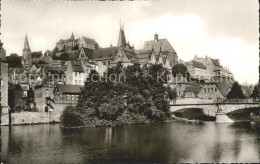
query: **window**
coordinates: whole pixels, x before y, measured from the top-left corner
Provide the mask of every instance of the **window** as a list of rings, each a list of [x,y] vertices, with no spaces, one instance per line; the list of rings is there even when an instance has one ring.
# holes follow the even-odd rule
[[[109,60],[107,61],[108,65],[110,65],[110,61]]]
[[[211,88],[211,92],[213,92],[213,88]]]
[[[215,88],[215,92],[217,92],[217,88]]]
[[[206,88],[205,87],[204,92],[207,92]]]
[[[105,62],[106,61],[103,61],[103,65],[106,65]]]

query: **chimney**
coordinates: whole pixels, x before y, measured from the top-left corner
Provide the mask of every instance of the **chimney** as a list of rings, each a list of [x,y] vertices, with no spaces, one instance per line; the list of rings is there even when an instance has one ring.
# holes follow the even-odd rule
[[[158,36],[157,32],[154,36],[154,41],[157,42],[158,40]]]

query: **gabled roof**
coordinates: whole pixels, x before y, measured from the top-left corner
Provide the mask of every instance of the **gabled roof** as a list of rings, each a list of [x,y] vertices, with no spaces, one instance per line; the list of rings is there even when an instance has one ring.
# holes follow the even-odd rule
[[[81,85],[77,85],[63,84],[57,84],[57,87],[59,87],[61,91],[61,92],[65,93],[74,94],[79,94],[81,91],[82,86]]]
[[[78,58],[82,50],[84,51],[85,55],[88,59],[91,59],[92,58],[93,50],[88,48],[83,48],[85,47],[81,48],[80,53],[79,51]]]
[[[189,92],[193,92],[195,96],[197,96],[204,84],[202,83],[197,83],[195,82],[190,84],[193,84],[191,86],[187,86],[184,91],[184,93]]]
[[[186,66],[191,65],[196,68],[206,69],[207,68],[203,65],[204,64],[193,60],[191,61],[185,62],[185,64]]]
[[[229,92],[231,87],[232,87],[232,83],[227,81],[229,79],[222,77],[215,76],[213,77],[207,82],[205,83],[208,84],[215,84],[216,86],[224,97],[226,97]]]
[[[136,57],[135,52],[134,50],[126,47],[122,47],[123,50],[128,58],[129,59]]]
[[[226,84],[228,83],[222,82],[218,82],[220,83],[215,83],[215,84],[224,97],[226,97],[228,94],[230,90],[228,89],[230,89],[230,85]]]
[[[84,70],[80,61],[76,60],[72,60],[70,61],[71,63],[73,72],[84,72]]]
[[[86,44],[90,44],[95,45],[96,43],[97,42],[93,39],[86,37],[83,36],[82,38],[85,42]]]
[[[173,49],[171,45],[168,41],[167,39],[159,39],[159,40],[155,42],[154,40],[150,41],[147,41],[144,43],[143,50],[154,50],[156,52],[164,51],[176,53],[174,49]]]
[[[213,59],[211,58],[212,63],[216,66],[221,66],[218,59]]]
[[[113,46],[105,48],[103,48],[96,49],[93,51],[92,58],[90,59],[95,60],[111,59],[114,59],[118,51],[118,47],[116,46],[111,47]]]

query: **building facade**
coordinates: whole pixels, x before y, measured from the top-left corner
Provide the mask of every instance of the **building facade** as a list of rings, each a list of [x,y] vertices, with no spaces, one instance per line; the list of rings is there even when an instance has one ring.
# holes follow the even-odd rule
[[[82,85],[82,87],[85,83],[84,84],[86,77],[87,79],[87,75],[84,70],[82,66],[82,63],[78,60],[70,60],[68,63],[66,71],[66,84],[75,85]]]
[[[0,42],[0,51],[1,67],[1,72],[0,70],[1,74],[0,76],[1,88],[1,103],[2,113],[8,113],[9,110],[8,105],[8,64],[6,62],[6,52],[3,48],[2,45],[4,44]]]
[[[64,109],[68,106],[74,106],[77,104],[80,92],[81,92],[81,88],[84,86],[78,85],[61,84],[57,84],[54,89],[53,92],[54,97],[53,98],[53,105],[55,113],[57,113],[61,114]]]

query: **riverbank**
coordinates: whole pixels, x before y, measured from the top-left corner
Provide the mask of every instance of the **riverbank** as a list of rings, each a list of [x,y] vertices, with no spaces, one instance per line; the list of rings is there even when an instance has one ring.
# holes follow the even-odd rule
[[[95,115],[89,116],[75,113],[75,110],[73,113],[69,113],[69,116],[63,115],[61,118],[61,123],[62,127],[66,128],[85,127],[100,127],[119,126],[137,124],[145,124],[155,122],[166,122],[171,120],[171,117],[159,117],[151,119],[146,116],[142,114],[138,114],[127,111],[126,111],[121,115],[120,115],[114,119],[103,119],[96,116]],[[63,118],[66,117],[65,119]],[[67,122],[62,122],[65,121]]]

